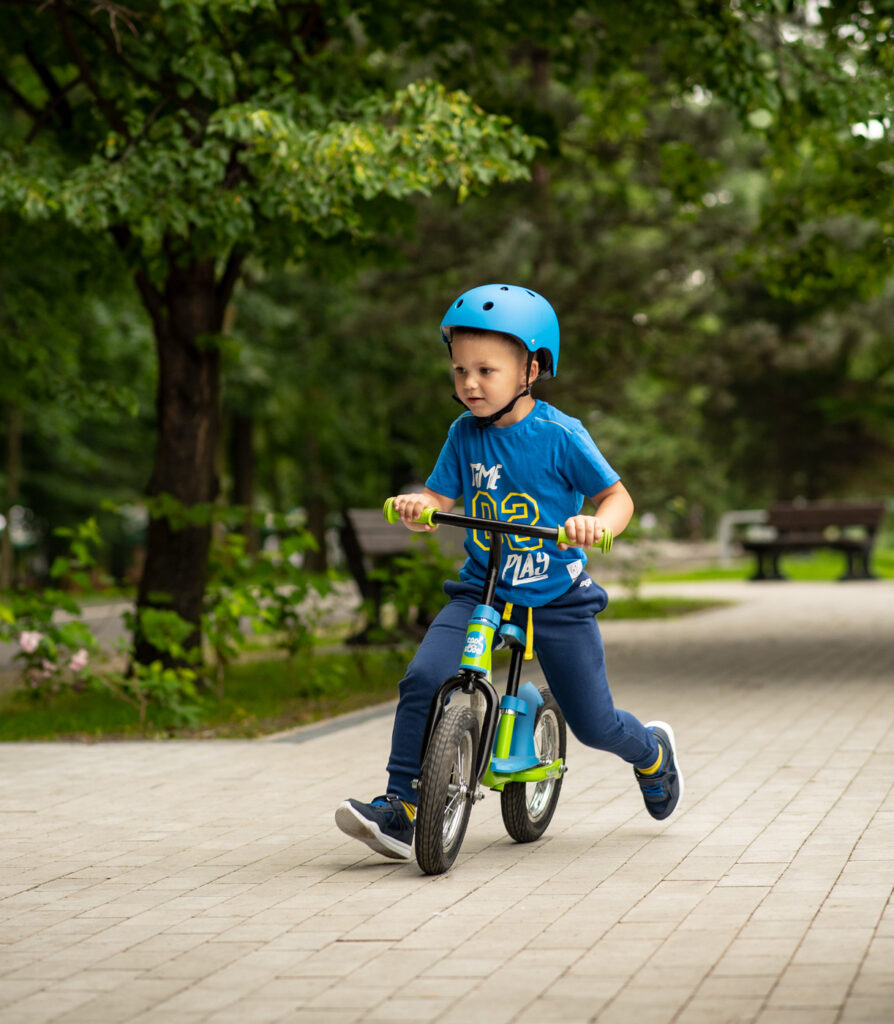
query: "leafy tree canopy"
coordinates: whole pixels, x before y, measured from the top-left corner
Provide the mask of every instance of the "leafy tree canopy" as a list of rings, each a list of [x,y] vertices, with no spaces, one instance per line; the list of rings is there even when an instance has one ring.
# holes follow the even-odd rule
[[[18,4],[0,42],[6,95],[16,104],[18,132],[0,150],[0,204],[35,218],[57,214],[84,231],[114,230],[141,261],[226,256],[245,249],[277,259],[300,255],[305,234],[363,233],[376,197],[398,198],[446,184],[462,196],[473,188],[524,174],[535,145],[502,117],[488,115],[462,91],[449,92],[433,79],[417,79],[395,89],[387,57],[370,40],[362,15],[349,4],[281,4],[266,0],[227,2],[193,0],[124,4],[62,1]]]

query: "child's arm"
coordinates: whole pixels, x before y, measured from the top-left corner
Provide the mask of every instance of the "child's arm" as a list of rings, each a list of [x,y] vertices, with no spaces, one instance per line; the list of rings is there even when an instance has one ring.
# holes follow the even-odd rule
[[[421,516],[423,509],[433,507],[445,512],[451,511],[455,504],[457,499],[451,499],[424,487],[422,492],[399,495],[395,497],[393,507],[400,515],[401,520],[406,527],[413,531],[420,531],[431,532],[437,529],[437,524],[429,525],[420,524],[413,521]]]
[[[563,526],[574,546],[588,548],[599,542],[605,528],[610,528],[614,536],[618,536],[627,526],[633,514],[634,506],[631,496],[622,483],[618,481],[595,496],[591,499],[596,507],[596,515],[592,516],[580,514],[569,518]],[[564,550],[570,545],[558,544],[560,549]]]

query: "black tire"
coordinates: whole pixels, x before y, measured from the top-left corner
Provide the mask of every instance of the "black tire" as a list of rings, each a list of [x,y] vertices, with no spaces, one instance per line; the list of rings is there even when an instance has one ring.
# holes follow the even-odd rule
[[[434,732],[421,770],[415,831],[415,847],[417,862],[424,873],[432,875],[446,872],[456,859],[465,834],[472,806],[472,797],[477,786],[475,767],[479,738],[478,719],[470,707],[447,708]]]
[[[559,799],[563,780],[561,776],[535,783],[514,782],[506,784],[501,793],[501,811],[505,827],[511,838],[520,843],[534,842],[543,835],[553,816]],[[550,762],[560,758],[564,761],[566,756],[567,732],[565,721],[554,697],[547,687],[541,687],[539,691],[545,702],[538,708],[535,718],[534,737],[535,749],[539,757]]]

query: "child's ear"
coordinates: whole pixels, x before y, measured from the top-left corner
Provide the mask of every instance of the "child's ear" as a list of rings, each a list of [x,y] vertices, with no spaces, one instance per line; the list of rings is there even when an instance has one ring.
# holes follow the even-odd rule
[[[526,384],[530,385],[536,380],[539,375],[539,362],[536,357],[531,362],[529,375]]]

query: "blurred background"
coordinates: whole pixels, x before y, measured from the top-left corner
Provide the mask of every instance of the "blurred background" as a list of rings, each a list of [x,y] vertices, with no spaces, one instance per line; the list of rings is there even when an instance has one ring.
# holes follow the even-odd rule
[[[136,605],[128,657],[176,667],[212,633],[208,592],[233,594],[271,553],[299,535],[276,586],[305,586],[287,573],[350,575],[339,539],[346,508],[379,507],[384,497],[428,475],[456,409],[438,324],[450,300],[468,287],[492,281],[526,284],[550,298],[563,330],[560,372],[536,394],[582,420],[634,495],[639,515],[630,534],[668,543],[715,543],[719,528],[781,499],[889,499],[894,491],[894,311],[891,107],[894,5],[886,1],[829,3],[776,0],[562,3],[318,3],[70,2],[6,5],[0,14],[0,444],[0,578],[7,640],[44,629],[64,603],[45,592],[85,595],[109,586]],[[169,611],[190,628],[160,636],[139,615]],[[61,655],[43,646],[38,654],[58,668]]]

